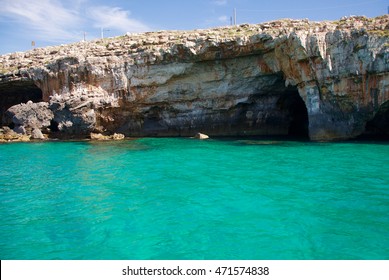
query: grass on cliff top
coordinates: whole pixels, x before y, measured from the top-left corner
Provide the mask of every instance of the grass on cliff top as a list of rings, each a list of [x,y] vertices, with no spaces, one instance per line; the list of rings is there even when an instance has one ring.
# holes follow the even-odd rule
[[[389,29],[384,29],[386,30],[369,30],[368,33],[379,36],[380,37],[389,37]]]
[[[16,67],[4,68],[0,67],[0,74],[5,74],[13,72],[16,70],[18,70],[18,68]]]

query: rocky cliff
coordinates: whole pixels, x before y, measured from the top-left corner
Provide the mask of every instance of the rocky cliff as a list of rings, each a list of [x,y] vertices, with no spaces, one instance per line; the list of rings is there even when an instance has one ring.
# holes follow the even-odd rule
[[[91,133],[122,133],[128,136],[189,136],[201,131],[211,136],[284,135],[307,137],[313,140],[325,140],[346,139],[366,134],[389,136],[389,15],[375,18],[355,17],[344,18],[336,22],[314,22],[306,20],[281,20],[255,25],[244,25],[203,30],[185,31],[163,31],[138,34],[127,34],[121,37],[27,51],[0,56],[0,125],[8,125],[17,132],[30,134],[37,129],[52,136],[80,137]]]

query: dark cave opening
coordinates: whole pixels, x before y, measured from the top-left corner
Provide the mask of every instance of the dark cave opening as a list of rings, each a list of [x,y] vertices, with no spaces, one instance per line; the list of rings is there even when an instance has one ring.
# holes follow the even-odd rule
[[[285,83],[283,79],[279,78],[276,82],[267,87],[262,88],[260,92],[249,97],[247,101],[239,103],[231,110],[227,112],[233,117],[230,120],[232,133],[239,135],[250,137],[274,137],[294,140],[309,141],[309,120],[307,108],[303,99],[302,99],[296,86],[285,87]]]
[[[297,87],[288,87],[285,91],[280,97],[277,102],[279,109],[285,112],[288,125],[288,137],[296,139],[307,140],[309,139],[309,122],[307,109],[305,103],[299,94]]]
[[[59,130],[59,123],[57,121],[53,120],[52,121],[51,119],[49,128],[51,132],[58,132]]]
[[[379,109],[371,120],[366,123],[365,129],[364,133],[358,138],[366,139],[379,140],[389,140],[389,100],[381,105]]]
[[[14,81],[0,84],[0,126],[9,125],[8,123],[5,123],[5,112],[11,107],[18,104],[22,103],[26,103],[31,100],[33,102],[41,102],[43,97],[41,89],[35,85],[33,81],[29,80],[27,81]]]

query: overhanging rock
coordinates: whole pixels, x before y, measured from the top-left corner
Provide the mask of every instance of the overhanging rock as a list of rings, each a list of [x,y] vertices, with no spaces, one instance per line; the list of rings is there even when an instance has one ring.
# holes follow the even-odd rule
[[[123,133],[128,136],[191,136],[200,131],[212,136],[263,135],[281,135],[300,134],[314,140],[331,140],[352,138],[366,133],[374,134],[373,124],[385,125],[385,105],[389,98],[389,16],[385,15],[377,18],[353,17],[334,22],[312,22],[305,20],[283,20],[255,25],[243,25],[205,30],[183,31],[165,31],[126,35],[121,37],[49,48],[1,56],[0,99],[11,94],[4,86],[18,80],[28,81],[40,90],[42,100],[31,100],[49,102],[54,117],[50,127],[69,135],[87,134],[91,132]],[[1,102],[3,111],[16,104]]]

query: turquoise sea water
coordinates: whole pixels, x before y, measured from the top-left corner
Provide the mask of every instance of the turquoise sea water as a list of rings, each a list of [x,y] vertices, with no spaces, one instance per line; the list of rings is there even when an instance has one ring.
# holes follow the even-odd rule
[[[155,139],[149,138],[128,141],[99,143],[83,142],[18,143],[0,145],[0,259],[389,259],[389,143],[319,143],[260,140],[233,140]]]

